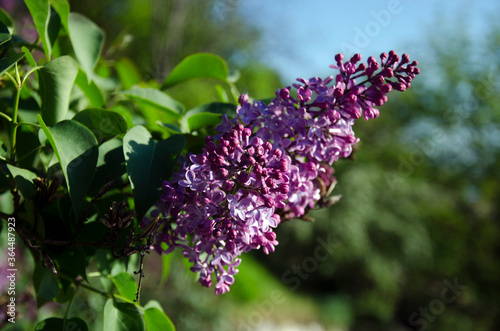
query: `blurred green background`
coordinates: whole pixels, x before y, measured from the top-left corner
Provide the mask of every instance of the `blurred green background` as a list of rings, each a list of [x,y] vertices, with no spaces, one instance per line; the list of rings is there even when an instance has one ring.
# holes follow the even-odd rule
[[[483,34],[468,34],[466,8],[446,23],[435,13],[434,27],[447,24],[445,29],[422,28],[418,35],[408,35],[408,40],[419,39],[409,49],[410,56],[418,60],[422,74],[405,94],[392,93],[377,120],[356,123],[355,131],[361,140],[352,160],[341,160],[336,167],[337,186],[333,194],[342,194],[342,199],[329,209],[312,211],[313,223],[296,220],[280,225],[277,231],[279,244],[275,253],[267,256],[259,252],[245,255],[234,285],[228,294],[216,298],[212,289],[202,288],[186,269],[180,255],[174,255],[168,278],[162,283],[161,257],[148,255],[143,300],[158,299],[179,330],[500,330],[500,229],[499,225],[500,185],[500,28],[498,21],[485,19]],[[260,44],[266,33],[239,9],[241,2],[228,0],[128,0],[70,1],[72,10],[84,14],[104,29],[107,37],[104,57],[111,60],[126,57],[136,63],[143,78],[163,81],[171,69],[187,55],[197,52],[212,52],[225,58],[241,75],[238,88],[256,98],[272,98],[276,89],[293,83],[282,79],[278,71],[262,58]],[[77,297],[73,313],[98,326],[103,313],[92,309],[98,298]],[[176,95],[177,99],[196,105],[211,97],[203,95]],[[22,15],[21,2],[3,0],[2,4],[14,3],[14,11]],[[334,61],[332,52],[330,62],[320,64],[325,68],[323,76],[330,75],[327,66]],[[309,23],[310,34],[315,34],[314,21]],[[327,256],[322,243],[331,242]],[[299,51],[301,45],[290,45],[290,49]],[[337,3],[337,10],[342,16],[342,3]],[[288,5],[283,0],[280,5],[285,12]],[[324,53],[331,51],[331,45],[325,45]],[[406,50],[404,44],[392,48]]]

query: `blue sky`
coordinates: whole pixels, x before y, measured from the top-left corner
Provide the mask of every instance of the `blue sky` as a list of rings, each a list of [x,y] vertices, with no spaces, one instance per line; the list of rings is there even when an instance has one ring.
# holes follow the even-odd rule
[[[456,25],[458,20],[469,34],[480,37],[496,14],[500,13],[500,2],[495,0],[478,0],[474,1],[452,0],[437,1],[425,0],[367,0],[363,1],[305,0],[232,0],[239,13],[262,31],[262,41],[259,49],[262,61],[278,70],[286,84],[292,83],[297,76],[308,78],[316,75],[323,76],[328,72],[328,65],[332,63],[335,53],[342,52],[349,57],[355,52],[360,52],[365,60],[368,55],[378,56],[382,51],[395,50],[399,53],[407,52],[413,60],[422,58],[426,51],[426,38],[431,34],[435,36],[450,36],[449,29]],[[231,0],[220,0],[230,4]]]

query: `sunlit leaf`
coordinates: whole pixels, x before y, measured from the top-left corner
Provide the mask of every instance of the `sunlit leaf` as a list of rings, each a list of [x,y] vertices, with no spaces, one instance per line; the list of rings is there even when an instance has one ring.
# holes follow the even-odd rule
[[[99,58],[104,42],[104,31],[94,23],[81,14],[75,13],[70,13],[68,19],[68,27],[71,41],[76,56],[81,67],[86,73],[89,78],[91,78],[95,66]]]
[[[198,53],[187,57],[177,65],[166,79],[161,88],[164,89],[188,80],[199,78],[213,78],[225,81],[227,79],[228,69],[226,62],[220,57],[216,55],[207,53]]]
[[[158,199],[160,195],[162,181],[168,179],[174,168],[185,143],[185,137],[178,135],[172,136],[169,139],[157,142],[153,140],[151,134],[142,126],[136,126],[128,131],[123,140],[123,148],[127,171],[134,195],[135,206],[138,219],[141,219],[146,212]]]
[[[36,62],[34,58],[31,53],[27,47],[23,46],[22,49],[22,50],[24,53],[28,62],[32,68],[36,67]]]
[[[50,42],[49,31],[49,25],[51,13],[50,9],[50,5],[48,0],[24,0],[24,1],[30,12],[33,19],[34,24],[37,31],[43,47],[46,58],[49,60],[51,59],[52,47]]]
[[[101,91],[94,81],[90,81],[85,73],[82,69],[79,69],[76,78],[75,83],[82,91],[89,101],[91,107],[103,107],[105,102],[103,95]]]
[[[73,120],[77,121],[89,128],[95,136],[99,142],[105,141],[119,134],[127,132],[127,124],[124,118],[119,114],[113,111],[95,108],[88,108],[77,113],[73,118]]]
[[[226,114],[230,118],[234,117],[236,113],[236,106],[232,104],[222,103],[216,102],[200,106],[190,110],[183,116],[180,122],[182,126],[185,131],[190,132],[197,130],[201,128],[219,124],[221,121],[222,114]]]
[[[45,65],[39,71],[40,95],[42,103],[41,111],[43,119],[46,125],[51,126],[64,119],[68,110],[71,90],[77,74],[77,67],[75,62],[68,56],[62,56],[51,61]]]
[[[104,307],[104,317],[103,330],[110,331],[131,331],[129,330],[139,331],[146,330],[145,322],[137,306],[131,303],[121,303],[115,302],[109,298]]]
[[[129,89],[140,82],[142,78],[136,66],[130,59],[126,58],[120,58],[114,65],[119,77],[121,83],[124,89]]]
[[[175,330],[174,326],[170,319],[168,318],[164,312],[155,307],[152,307],[144,310],[144,318],[146,322],[146,326],[148,331],[166,331]]]
[[[37,114],[37,118],[55,153],[60,164],[67,183],[69,193],[75,213],[78,217],[82,201],[91,183],[93,178],[98,156],[97,140],[89,129],[83,125],[73,120],[67,120],[57,123],[55,126],[48,128],[43,121],[41,117]]]
[[[121,273],[110,278],[121,296],[122,296],[132,302],[136,297],[137,289],[137,285],[130,274],[126,273]]]
[[[132,99],[152,106],[167,112],[173,116],[178,118],[180,114],[184,111],[184,106],[178,101],[174,99],[165,93],[161,91],[155,89],[149,88],[133,88],[119,93]]]

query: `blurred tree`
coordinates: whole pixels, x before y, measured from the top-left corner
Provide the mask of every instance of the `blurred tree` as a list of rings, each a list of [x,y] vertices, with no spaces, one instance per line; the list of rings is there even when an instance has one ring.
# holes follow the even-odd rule
[[[84,14],[94,21],[106,31],[109,45],[116,45],[112,50],[130,58],[140,67],[143,74],[151,76],[162,82],[172,68],[188,55],[198,52],[211,52],[219,55],[228,60],[231,66],[236,66],[240,67],[256,57],[252,52],[252,47],[259,38],[259,34],[256,29],[238,15],[236,11],[236,0],[133,0],[125,1],[103,0],[90,0],[85,2],[79,1],[71,1],[72,10]]]
[[[279,277],[293,265],[300,266],[318,244],[315,239],[331,235],[335,240],[335,249],[328,260],[319,264],[318,272],[309,273],[298,290],[323,296],[325,313],[333,317],[338,306],[330,302],[343,303],[345,321],[350,321],[352,330],[399,330],[405,326],[418,329],[424,327],[429,330],[500,330],[500,314],[495,302],[500,302],[500,267],[497,262],[500,251],[500,227],[499,221],[500,181],[500,60],[498,53],[500,42],[500,30],[497,26],[481,41],[462,34],[430,38],[429,57],[420,63],[423,74],[408,93],[397,95],[382,109],[380,118],[368,125],[361,123],[355,129],[361,140],[359,151],[354,155],[359,162],[344,160],[337,164],[338,186],[334,193],[343,193],[343,198],[329,210],[310,213],[318,221],[312,226],[295,221],[280,227],[278,235],[280,242],[276,253],[266,257],[265,262]],[[442,291],[455,283],[465,287],[449,302],[443,302]]]

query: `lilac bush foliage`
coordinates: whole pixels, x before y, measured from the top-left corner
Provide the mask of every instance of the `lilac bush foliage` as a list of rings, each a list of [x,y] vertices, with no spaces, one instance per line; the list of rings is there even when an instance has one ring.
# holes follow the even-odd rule
[[[352,129],[355,120],[362,116],[366,120],[380,116],[377,108],[387,101],[387,94],[393,89],[403,91],[410,87],[411,81],[419,72],[416,61],[411,62],[407,54],[400,57],[393,51],[380,54],[380,62],[370,56],[366,63],[360,63],[361,57],[358,53],[345,63],[342,54],[335,55],[336,64],[329,67],[339,70],[335,77],[305,79],[299,78],[294,86],[296,94],[291,94],[291,86],[276,91],[276,96],[267,104],[260,101],[251,102],[247,94],[240,95],[236,118],[229,120],[226,116],[217,128],[221,134],[214,139],[209,136],[202,154],[190,156],[182,162],[180,170],[174,174],[172,180],[163,182],[163,194],[158,205],[165,223],[157,239],[168,246],[166,254],[179,247],[193,265],[191,270],[199,274],[199,283],[210,288],[214,272],[217,282],[214,289],[217,295],[227,292],[233,283],[242,252],[262,248],[267,255],[278,244],[274,230],[281,221],[302,217],[330,193],[328,187],[335,183],[332,164],[340,158],[350,157],[353,145],[359,141]]]

